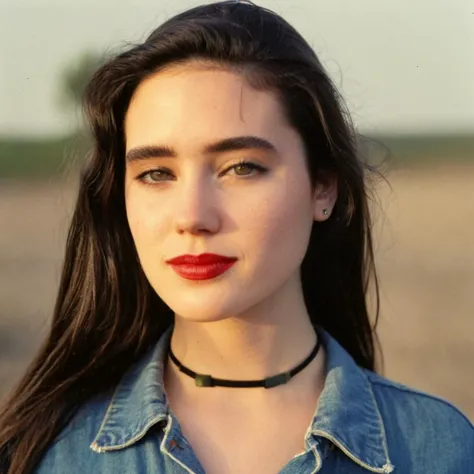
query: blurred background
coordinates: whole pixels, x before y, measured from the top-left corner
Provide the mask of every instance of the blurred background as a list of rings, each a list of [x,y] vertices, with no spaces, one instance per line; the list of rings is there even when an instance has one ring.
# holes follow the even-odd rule
[[[373,210],[376,256],[381,287],[381,309],[378,330],[384,357],[384,376],[447,399],[474,420],[474,2],[466,0],[337,0],[261,0],[258,4],[276,11],[295,26],[311,44],[346,100],[359,132],[369,139],[363,147],[370,159],[384,163],[383,171],[390,185],[379,179],[373,182],[376,194]],[[77,191],[77,171],[89,145],[79,105],[85,83],[104,58],[144,39],[159,24],[177,12],[204,2],[179,0],[81,0],[1,0],[0,13],[0,399],[13,387],[40,345],[48,329],[57,290],[67,229]]]

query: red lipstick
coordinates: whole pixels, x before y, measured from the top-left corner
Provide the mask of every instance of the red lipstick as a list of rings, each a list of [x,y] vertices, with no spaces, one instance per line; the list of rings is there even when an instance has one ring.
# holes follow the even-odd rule
[[[182,255],[166,261],[166,263],[170,264],[177,273],[184,278],[192,280],[202,280],[214,278],[228,270],[238,259],[234,257],[228,257],[215,254],[205,253],[200,255]]]

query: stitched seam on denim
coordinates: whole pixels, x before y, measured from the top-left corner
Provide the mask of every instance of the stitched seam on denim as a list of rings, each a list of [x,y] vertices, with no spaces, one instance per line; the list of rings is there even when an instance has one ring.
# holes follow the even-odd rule
[[[385,429],[383,421],[373,390],[372,386],[368,377],[366,373],[362,372],[366,380],[369,387],[370,394],[376,409],[377,415],[379,422],[381,433],[382,443],[385,454],[386,464],[390,464],[393,468],[394,467],[390,460],[389,455]]]
[[[160,416],[153,419],[134,437],[126,442],[118,445],[112,445],[108,446],[100,447],[101,452],[114,451],[118,450],[123,449],[135,443],[144,437],[152,426],[158,422],[166,419],[166,417]]]
[[[178,464],[191,474],[197,474],[180,461],[167,450],[165,448],[165,443],[172,425],[172,419],[171,415],[168,415],[168,423],[165,430],[165,434],[161,443],[160,447],[160,451],[164,453],[165,453]]]
[[[111,400],[105,414],[99,429],[93,441],[90,446],[90,448],[94,449],[93,446],[94,446],[98,447],[97,442],[97,440],[102,431],[109,416],[110,410],[111,412],[111,407],[113,406],[116,394],[121,384],[119,383],[115,389],[112,396]]]
[[[313,445],[312,448],[311,448],[314,454],[316,463],[315,469],[313,470],[311,474],[315,474],[320,470],[322,466],[322,462],[321,458],[318,453],[316,445]]]
[[[373,467],[367,464],[350,452],[346,446],[339,440],[328,433],[321,430],[317,430],[313,432],[319,435],[325,437],[330,440],[335,444],[349,457],[358,464],[363,467],[373,472],[385,473],[386,466],[380,467],[382,468]]]
[[[453,409],[465,419],[470,427],[474,430],[474,425],[460,409],[447,400],[437,396],[410,388],[409,387],[399,386],[397,384],[393,384],[389,381],[379,380],[370,380],[371,383],[374,384],[389,388],[393,388],[403,392],[421,396],[432,400],[441,402],[445,405]]]

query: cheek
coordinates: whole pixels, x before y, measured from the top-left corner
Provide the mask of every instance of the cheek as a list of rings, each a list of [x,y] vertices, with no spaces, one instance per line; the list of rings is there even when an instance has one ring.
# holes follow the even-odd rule
[[[254,203],[247,212],[247,221],[252,222],[256,240],[262,252],[281,253],[293,254],[295,252],[299,254],[306,249],[308,243],[312,225],[312,213],[309,187],[304,186],[304,180],[295,179],[287,180],[273,192],[264,199]]]
[[[126,196],[126,204],[127,218],[134,241],[138,250],[152,240],[153,235],[156,242],[156,233],[160,224],[160,213],[157,209],[156,204],[145,193],[141,193],[140,190],[133,190],[133,192],[128,192]]]

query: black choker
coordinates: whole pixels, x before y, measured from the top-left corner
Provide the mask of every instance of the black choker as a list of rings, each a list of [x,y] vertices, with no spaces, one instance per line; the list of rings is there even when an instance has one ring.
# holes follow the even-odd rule
[[[203,387],[221,386],[230,387],[265,387],[266,389],[285,384],[294,376],[305,368],[316,356],[320,348],[320,339],[318,336],[316,346],[308,357],[303,362],[293,369],[289,371],[281,373],[277,375],[260,380],[250,381],[237,381],[214,378],[210,375],[198,374],[189,369],[179,362],[171,349],[171,343],[169,347],[169,354],[172,361],[177,365],[181,372],[195,379],[196,386]]]

